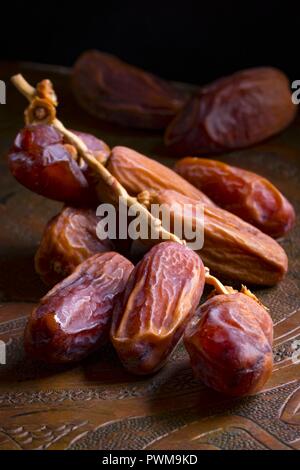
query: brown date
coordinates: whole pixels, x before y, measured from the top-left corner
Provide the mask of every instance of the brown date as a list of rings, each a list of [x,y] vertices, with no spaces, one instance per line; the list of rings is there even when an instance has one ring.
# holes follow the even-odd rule
[[[297,107],[292,103],[289,82],[284,73],[277,69],[264,67],[244,70],[227,77],[218,80],[202,88],[192,97],[169,125],[165,134],[165,143],[173,154],[182,155],[217,153],[250,146],[262,141],[281,131],[289,125],[295,116]]]
[[[71,130],[75,134],[83,141],[89,150],[97,160],[101,163],[105,164],[110,154],[111,150],[107,144],[93,135],[87,133]],[[85,177],[88,182],[90,190],[93,194],[94,202],[95,198],[94,188],[100,178],[93,171],[84,160],[79,158],[77,151],[75,147],[67,143],[64,138],[64,146],[76,156],[76,160],[79,164],[81,170]]]
[[[199,253],[205,265],[211,269],[213,273],[224,279],[236,280],[250,284],[273,285],[279,282],[287,271],[288,259],[282,247],[273,239],[233,214],[217,207],[209,207],[204,204],[204,244]],[[182,225],[182,218],[185,217],[185,224],[190,224],[195,231],[196,214],[195,205],[199,202],[170,189],[151,194],[151,203],[158,204],[165,204],[165,207],[169,207],[171,222]],[[183,216],[183,205],[185,205],[185,212]],[[198,226],[202,224],[200,219]]]
[[[96,117],[127,126],[152,129],[164,129],[186,101],[187,95],[169,83],[136,67],[127,64],[114,56],[94,50],[90,50],[83,53],[74,65],[72,76],[72,87],[79,104],[88,112]]]
[[[87,147],[92,153],[95,158],[101,162],[105,160],[109,157],[110,153],[110,149],[108,145],[103,141],[91,134],[70,129],[73,133],[77,135],[83,141]],[[81,169],[85,170],[88,166],[84,161],[81,165]]]
[[[29,125],[22,129],[17,136],[8,156],[9,168],[14,177],[23,185],[36,193],[51,199],[72,203],[81,204],[95,201],[96,197],[91,183],[92,179],[91,173],[86,164],[81,165],[76,160],[76,151],[74,147],[66,144],[61,134],[53,127],[49,125]],[[88,134],[76,132],[85,142],[95,156],[101,160],[109,155],[110,150],[104,142]]]
[[[141,192],[148,189],[156,190],[165,189],[173,189],[198,200],[208,205],[214,206],[214,204],[207,196],[170,169],[162,164],[135,151],[129,148],[121,146],[117,146],[112,149],[111,155],[108,161],[107,168],[114,177],[123,185],[130,195],[135,196]],[[100,197],[103,186],[101,184],[100,191]]]
[[[52,363],[65,363],[77,361],[85,357],[108,341],[112,315],[117,300],[124,290],[133,267],[132,263],[118,253],[112,252],[95,254],[79,265],[71,275],[52,288],[33,311],[28,321],[25,331],[25,349],[32,357]]]
[[[240,168],[234,167],[219,161],[194,157],[187,157],[178,161],[175,166],[175,170],[184,178],[197,188],[202,191],[219,206],[237,215],[269,235],[276,238],[285,234],[293,227],[295,220],[295,211],[290,203],[270,181],[254,173]]]
[[[45,228],[39,247],[35,256],[35,269],[45,283],[51,286],[60,281],[73,272],[76,267],[86,259],[97,253],[113,250],[113,244],[109,239],[101,240],[97,237],[96,231],[96,227],[99,220],[95,214],[93,209],[65,207],[62,211],[50,220]]]
[[[271,375],[273,362],[272,354],[273,326],[271,318],[266,309],[255,300],[242,293],[224,295],[217,295],[206,301],[199,309],[185,331],[184,342],[190,357],[194,375],[208,386],[222,393],[232,396],[242,396],[252,394],[260,390]]]
[[[111,338],[114,346],[124,366],[131,372],[137,374],[150,374],[161,368],[179,341],[189,320],[193,314],[200,300],[204,285],[205,274],[203,264],[195,252],[185,246],[172,242],[163,242],[153,247],[136,266],[132,272],[122,300],[120,300],[114,313],[111,331]]]

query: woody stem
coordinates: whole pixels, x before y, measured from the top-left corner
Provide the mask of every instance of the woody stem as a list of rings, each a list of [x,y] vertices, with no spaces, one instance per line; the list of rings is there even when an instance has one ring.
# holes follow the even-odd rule
[[[217,292],[217,293],[226,295],[230,293],[229,289],[228,289],[215,277],[210,274],[209,269],[210,268],[205,267],[205,279],[206,283],[214,287]]]
[[[174,241],[181,244],[185,244],[185,241],[180,239],[176,235],[169,232],[162,226],[160,219],[155,218],[146,208],[146,207],[139,203],[136,198],[130,196],[125,189],[119,182],[94,156],[88,149],[84,142],[77,136],[66,128],[61,121],[56,118],[54,118],[51,124],[66,137],[67,141],[73,145],[84,160],[101,178],[108,186],[110,186],[117,196],[124,198],[128,207],[135,205],[141,216],[153,229],[158,235],[155,239],[159,242],[162,238]],[[21,74],[19,74],[12,77],[11,80],[18,90],[26,97],[29,102],[34,104],[34,100],[36,96],[36,91],[24,78]]]

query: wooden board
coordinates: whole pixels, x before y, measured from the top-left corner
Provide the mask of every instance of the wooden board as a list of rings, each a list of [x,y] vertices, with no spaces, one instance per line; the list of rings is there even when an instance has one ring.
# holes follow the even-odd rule
[[[5,154],[22,123],[25,100],[7,84],[7,104],[0,106],[0,213],[0,339],[7,343],[7,365],[0,365],[0,449],[300,449],[300,364],[292,360],[294,340],[300,340],[300,222],[282,244],[289,255],[290,265],[289,274],[278,287],[258,290],[258,294],[269,308],[276,324],[274,350],[275,366],[273,375],[263,391],[256,396],[238,400],[228,399],[206,388],[194,379],[183,347],[179,346],[166,367],[153,377],[137,378],[124,371],[111,347],[94,355],[79,365],[72,367],[50,367],[30,360],[24,356],[22,336],[26,318],[35,303],[46,290],[33,269],[33,257],[46,221],[60,209],[61,205],[33,194],[14,181],[6,166]],[[165,157],[160,133],[128,130],[96,121],[78,108],[69,90],[69,78],[66,69],[20,64],[1,64],[0,78],[8,83],[9,75],[20,71],[33,83],[43,78],[52,78],[62,104],[58,114],[68,127],[93,133],[112,146],[117,144],[126,145],[159,159],[167,164],[172,164],[172,159]],[[291,200],[300,215],[300,120],[281,135],[262,145],[226,156],[224,160],[258,172],[271,179]]]

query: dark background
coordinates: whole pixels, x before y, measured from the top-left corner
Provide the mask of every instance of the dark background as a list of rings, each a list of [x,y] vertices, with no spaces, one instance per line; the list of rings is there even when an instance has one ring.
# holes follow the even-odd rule
[[[272,65],[281,68],[293,79],[300,79],[300,9],[296,2],[282,1],[200,1],[183,0],[179,2],[163,1],[100,1],[96,2],[33,2],[15,3],[4,7],[1,15],[0,36],[1,45],[0,60],[23,60],[65,65],[72,65],[79,54],[86,49],[95,48],[115,54],[128,62],[144,68],[166,78],[195,83],[205,83],[217,77],[242,68],[260,65]]]

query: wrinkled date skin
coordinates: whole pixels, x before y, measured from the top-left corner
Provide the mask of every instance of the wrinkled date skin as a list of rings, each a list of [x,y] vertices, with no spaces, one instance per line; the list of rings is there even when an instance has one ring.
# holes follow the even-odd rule
[[[288,260],[284,250],[275,240],[231,213],[217,207],[209,207],[204,204],[204,244],[199,253],[205,265],[210,268],[213,273],[225,280],[237,280],[246,284],[273,285],[279,282],[287,271]],[[163,204],[170,209],[170,218],[172,223],[182,224],[183,212],[183,205],[185,205],[185,223],[191,226],[195,231],[197,215],[195,205],[199,202],[170,189],[151,194],[151,203],[158,204]],[[201,224],[201,219],[197,224],[198,228]]]
[[[186,195],[194,198],[208,205],[214,206],[213,202],[199,190],[176,173],[167,167],[158,162],[139,153],[129,148],[121,146],[117,146],[112,149],[111,155],[108,161],[107,168],[114,177],[123,185],[130,195],[135,196],[145,190],[173,189]],[[100,191],[100,197],[103,186],[101,184]]]
[[[260,390],[269,378],[272,372],[273,361],[272,354],[273,328],[272,320],[266,309],[253,299],[242,293],[225,295],[218,295],[205,302],[199,309],[187,328],[184,337],[184,343],[189,354],[194,375],[208,386],[224,394],[232,396],[242,396],[252,394]]]
[[[165,135],[165,143],[174,155],[197,155],[222,152],[250,146],[262,141],[283,130],[291,123],[295,116],[297,108],[292,102],[289,82],[285,74],[279,70],[267,67],[250,69],[238,72],[230,76],[220,79],[201,89],[192,97],[167,128]]]
[[[254,173],[235,167],[231,166],[219,161],[194,157],[187,157],[178,161],[175,166],[175,170],[184,178],[208,196],[219,206],[237,215],[248,222],[257,227],[262,231],[275,238],[283,236],[293,227],[295,220],[295,211],[290,203],[270,181]]]
[[[108,341],[112,315],[117,300],[124,290],[133,267],[132,263],[122,256],[114,252],[96,254],[79,265],[71,275],[53,287],[46,296],[42,298],[38,307],[34,309],[28,321],[25,331],[25,348],[28,353],[35,358],[50,363],[67,363],[80,360]]]
[[[101,240],[97,237],[96,230],[96,226],[100,219],[95,214],[94,209],[66,207],[50,221],[45,228],[39,247],[35,256],[35,269],[42,279],[46,284],[52,286],[71,274],[78,265],[91,256],[97,253],[111,251],[115,248],[109,239]]]
[[[127,64],[111,55],[92,50],[82,54],[74,65],[72,76],[72,88],[79,103],[86,111],[99,118],[126,126],[151,129],[164,129],[175,115],[181,109],[187,98],[186,93],[179,90],[170,83],[140,69]]]
[[[95,200],[95,192],[90,183],[92,178],[91,174],[85,163],[81,167],[73,157],[71,150],[75,151],[74,147],[65,144],[63,137],[54,127],[47,125],[32,125],[26,127],[19,132],[10,151],[8,156],[9,168],[14,177],[23,185],[36,193],[51,199],[72,203],[83,204]],[[96,158],[109,155],[110,150],[105,143],[95,137],[88,134],[75,132],[82,138],[93,153]]]
[[[199,257],[189,248],[173,242],[163,242],[153,247],[137,265],[131,275],[122,300],[118,305],[114,313],[111,334],[113,344],[125,368],[135,374],[150,374],[161,368],[179,341],[189,320],[194,313],[202,295],[205,278],[204,266]]]

